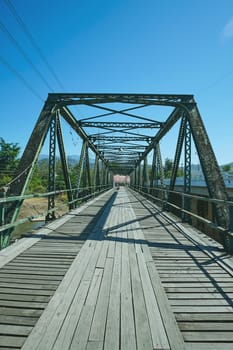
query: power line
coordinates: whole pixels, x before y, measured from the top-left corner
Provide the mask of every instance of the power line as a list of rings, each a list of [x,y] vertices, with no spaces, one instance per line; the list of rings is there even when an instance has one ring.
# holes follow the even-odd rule
[[[9,31],[4,24],[0,21],[0,28],[2,31],[9,39],[21,54],[28,63],[33,69],[40,78],[42,80],[49,90],[54,91],[47,81],[36,67],[34,64],[17,41]]]
[[[0,57],[0,62],[8,68],[13,74],[17,76],[17,77],[35,96],[43,102],[44,102],[43,98],[39,95],[35,89],[31,86],[17,70],[13,67],[1,56]]]
[[[8,8],[22,29],[23,31],[30,41],[32,45],[38,53],[41,59],[47,67],[50,72],[62,90],[66,90],[65,89],[63,85],[46,58],[40,47],[38,45],[36,41],[32,35],[24,22],[16,10],[16,9],[10,0],[4,0],[5,3]]]

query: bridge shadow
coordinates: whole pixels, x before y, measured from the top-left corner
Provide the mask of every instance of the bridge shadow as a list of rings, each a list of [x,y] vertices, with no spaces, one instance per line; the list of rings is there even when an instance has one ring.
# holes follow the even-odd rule
[[[219,261],[223,262],[227,256],[225,252],[219,248],[211,245],[207,247],[207,246],[195,243],[195,241],[190,239],[178,225],[179,221],[175,222],[163,215],[161,220],[162,211],[155,208],[151,209],[146,206],[145,201],[140,201],[144,208],[148,210],[149,214],[109,227],[106,229],[104,228],[106,223],[107,218],[113,205],[115,206],[122,205],[114,203],[117,195],[117,193],[113,193],[104,206],[95,204],[95,208],[99,208],[95,214],[79,213],[69,213],[70,218],[68,227],[65,229],[69,232],[65,232],[61,228],[67,224],[65,224],[57,229],[51,229],[51,233],[47,235],[39,234],[29,234],[23,236],[30,237],[41,238],[47,240],[72,241],[84,241],[88,239],[101,241],[106,240],[118,242],[125,244],[141,245],[143,251],[143,246],[145,245],[151,248],[157,248],[161,250],[185,251],[187,255],[193,263],[203,274],[211,284],[211,285],[215,292],[220,294],[229,306],[233,307],[233,301],[232,299],[211,274],[208,270],[209,266]],[[153,218],[156,220],[155,225],[145,228],[144,230],[148,229],[148,228],[152,230],[160,227],[165,230],[166,234],[173,238],[173,242],[153,242],[147,239],[141,239],[129,237],[121,237],[116,235],[126,232],[130,235],[134,231],[143,231],[143,228],[139,227],[128,227],[136,223],[142,223],[148,218]],[[82,217],[90,217],[91,215],[92,218],[85,228],[78,235],[72,233],[72,225],[77,225]],[[174,228],[186,238],[191,244],[182,243],[172,230]],[[206,261],[198,261],[198,258],[192,253],[202,251],[206,257]],[[219,257],[209,257],[203,250],[208,250],[210,253],[219,252],[223,254]],[[186,276],[193,277],[193,281],[198,281],[193,274],[189,272]],[[200,286],[205,288],[205,282],[200,281]],[[134,204],[130,200],[127,204]],[[101,219],[101,224],[96,223]],[[179,253],[177,256],[177,260],[179,260]],[[134,201],[135,203],[139,201]]]
[[[112,206],[113,206],[117,195],[118,194],[114,192],[106,202],[104,205],[100,204],[94,204],[90,206],[93,208],[99,208],[96,212],[92,214],[83,212],[78,213],[72,212],[65,214],[70,217],[69,220],[57,228],[52,228],[48,226],[45,226],[41,229],[39,228],[37,233],[29,232],[21,235],[22,238],[33,238],[37,239],[39,238],[47,240],[75,241],[84,241],[88,239],[91,234],[91,239],[99,240],[103,238],[105,233],[103,229]],[[80,225],[80,222],[82,222],[82,218],[91,218],[92,218],[86,226],[77,233],[77,225]],[[48,234],[43,234],[43,229],[52,231]],[[76,232],[72,231],[72,225],[76,230]],[[101,225],[98,225],[98,222],[101,218]],[[94,235],[98,231],[100,235]],[[98,227],[98,230],[95,228]],[[42,231],[42,233],[39,232]]]
[[[178,224],[182,221],[175,222],[171,219],[166,216],[164,216],[162,211],[153,206],[153,210],[148,207],[148,203],[145,199],[136,197],[143,207],[150,212],[150,215],[154,217],[165,230],[170,237],[172,237],[175,243],[167,243],[163,242],[148,244],[148,246],[155,246],[162,249],[180,250],[185,251],[194,264],[203,274],[211,284],[216,293],[220,294],[229,306],[233,307],[233,300],[224,289],[220,284],[211,274],[206,268],[212,264],[217,264],[219,267],[218,262],[224,263],[224,259],[229,258],[229,255],[225,252],[223,248],[216,247],[211,245],[207,246],[196,242],[195,239],[191,239]],[[191,245],[183,244],[179,239],[169,228],[170,227],[175,228],[184,237],[191,242]],[[203,261],[198,261],[197,257],[193,255],[193,251],[199,251],[203,253],[207,260]],[[233,270],[227,263],[226,265],[227,269],[231,271],[229,274],[225,269],[223,273],[229,276],[229,277],[233,277]],[[222,253],[220,256],[213,255],[215,251]],[[205,282],[200,281],[200,286],[205,288]],[[164,225],[164,219],[168,223]],[[195,281],[195,275],[193,275],[193,281]],[[187,275],[192,276],[192,274],[190,273]],[[163,221],[159,218],[163,217]],[[206,287],[207,290],[210,287]]]

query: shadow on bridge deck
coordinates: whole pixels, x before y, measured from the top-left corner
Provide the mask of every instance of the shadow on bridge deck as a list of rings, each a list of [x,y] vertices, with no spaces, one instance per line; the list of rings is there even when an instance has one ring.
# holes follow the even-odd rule
[[[44,228],[39,231],[37,235],[28,235],[0,253],[0,348],[32,350],[67,349],[148,349],[199,350],[204,349],[227,350],[233,348],[233,301],[233,260],[223,252],[218,244],[208,239],[169,215],[161,212],[156,206],[132,191],[122,188],[118,192],[110,191]]]

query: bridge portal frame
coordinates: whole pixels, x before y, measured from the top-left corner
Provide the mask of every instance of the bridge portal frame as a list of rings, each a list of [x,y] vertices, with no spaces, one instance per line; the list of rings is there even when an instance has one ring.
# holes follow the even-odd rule
[[[8,192],[8,196],[23,196],[25,192],[31,177],[40,152],[55,115],[59,118],[63,117],[68,124],[81,138],[85,146],[84,155],[86,159],[86,168],[88,168],[87,150],[91,149],[96,156],[93,185],[108,181],[114,172],[120,172],[131,175],[135,173],[134,179],[140,187],[144,180],[149,184],[146,166],[147,156],[151,151],[156,149],[159,168],[162,176],[162,162],[158,147],[159,143],[162,139],[179,120],[181,120],[180,132],[178,138],[170,185],[170,189],[174,188],[183,142],[185,142],[186,155],[185,160],[185,189],[189,192],[190,184],[190,149],[190,136],[193,138],[209,192],[211,198],[227,201],[228,197],[224,182],[213,150],[193,95],[153,94],[121,94],[115,93],[111,94],[75,93],[54,93],[49,94],[20,161],[15,177],[21,180],[12,184]],[[84,128],[93,126],[89,120],[106,115],[112,115],[117,114],[127,117],[133,117],[139,119],[143,124],[134,125],[130,123],[120,124],[119,122],[103,123],[104,132],[101,136],[87,134]],[[169,106],[175,108],[165,121],[159,122],[151,118],[139,116],[131,112],[149,106]],[[116,169],[105,156],[104,149],[114,149],[114,142],[121,142],[121,146],[128,150],[137,149],[134,160],[125,158],[118,160]],[[66,185],[70,193],[69,200],[70,209],[75,199],[71,187],[60,126],[59,122],[55,130],[59,146]],[[69,108],[75,105],[84,105],[102,110],[104,114],[81,120],[77,120]],[[216,205],[217,224],[227,229],[229,224],[229,213],[224,205]],[[18,200],[16,204],[8,206],[6,212],[7,223],[14,222],[17,218],[23,200]],[[153,137],[146,137],[146,135],[137,136],[133,130],[137,127],[145,128],[147,123],[149,127],[159,129]],[[133,107],[117,110],[111,107],[113,103],[132,104]],[[123,137],[107,136],[112,132],[120,128],[123,133]],[[102,162],[102,169],[108,173],[100,178],[99,160]],[[10,235],[8,230],[6,235],[5,246],[9,243]],[[51,171],[51,183],[54,175]],[[141,163],[145,164],[142,172]],[[88,173],[88,183],[90,183],[90,177]],[[95,141],[101,142],[98,146]],[[97,127],[102,127],[100,122]],[[137,150],[142,147],[141,152]],[[110,103],[110,107],[105,106]]]

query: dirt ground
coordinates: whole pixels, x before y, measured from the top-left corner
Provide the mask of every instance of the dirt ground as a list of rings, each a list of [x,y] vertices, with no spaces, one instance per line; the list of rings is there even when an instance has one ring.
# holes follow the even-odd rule
[[[44,213],[47,211],[48,203],[48,199],[46,198],[33,198],[29,199],[25,199],[22,206],[20,210],[19,219],[32,216],[38,216],[39,214],[39,218],[36,218],[36,220],[44,219],[45,215]],[[64,205],[63,207],[57,210],[56,211],[56,217],[58,217],[64,214],[68,211],[68,208],[64,201],[59,200],[61,199],[56,199],[55,203],[57,207],[58,206]]]

